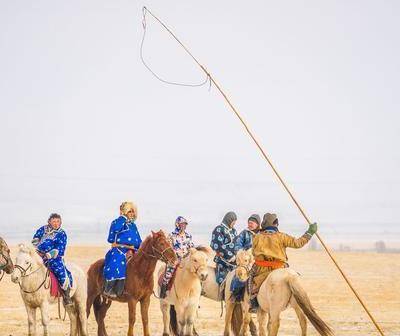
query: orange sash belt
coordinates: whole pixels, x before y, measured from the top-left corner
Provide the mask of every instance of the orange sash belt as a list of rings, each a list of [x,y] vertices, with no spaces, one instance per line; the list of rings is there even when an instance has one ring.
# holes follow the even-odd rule
[[[135,248],[133,246],[121,244],[116,243],[112,243],[112,248],[117,247],[117,248],[119,247],[126,248],[131,250],[135,250]]]
[[[255,260],[255,264],[262,267],[270,267],[274,269],[283,268],[285,267],[285,263],[281,261],[277,260],[272,261],[264,260]]]

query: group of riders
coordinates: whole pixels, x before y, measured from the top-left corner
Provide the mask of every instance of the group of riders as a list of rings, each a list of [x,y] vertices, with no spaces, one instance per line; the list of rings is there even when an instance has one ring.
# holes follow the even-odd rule
[[[221,223],[213,229],[210,245],[215,254],[216,271],[216,281],[223,288],[227,274],[236,267],[235,262],[237,252],[242,249],[246,250],[251,249],[255,259],[251,274],[249,286],[252,309],[257,307],[256,295],[262,283],[273,270],[288,267],[286,248],[302,248],[317,231],[317,223],[311,224],[308,229],[299,239],[279,231],[279,220],[275,214],[265,213],[262,220],[258,214],[251,215],[248,219],[247,228],[238,234],[235,226],[237,219],[235,212],[228,212],[223,218]],[[112,245],[106,255],[103,272],[104,280],[104,295],[114,299],[124,294],[127,261],[140,247],[142,240],[137,226],[135,222],[137,218],[137,206],[132,202],[123,202],[120,206],[120,216],[111,223],[107,241]],[[72,305],[70,294],[73,278],[65,265],[64,258],[67,242],[67,234],[61,227],[62,223],[61,215],[53,213],[48,220],[48,224],[38,229],[34,235],[32,242],[47,268],[54,274],[58,281],[65,305]],[[173,265],[167,265],[161,284],[160,298],[165,298],[168,286],[176,267],[194,245],[192,235],[187,231],[188,221],[180,215],[175,222],[175,228],[168,237],[177,256],[177,263]]]

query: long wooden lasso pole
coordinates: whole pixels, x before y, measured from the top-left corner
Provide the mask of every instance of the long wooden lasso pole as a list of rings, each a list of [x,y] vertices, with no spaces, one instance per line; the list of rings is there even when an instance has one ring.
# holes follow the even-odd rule
[[[192,54],[189,50],[176,36],[160,19],[145,7],[143,7],[143,26],[146,30],[146,14],[148,13],[166,29],[169,33],[181,46],[186,52],[204,72],[211,83],[214,84],[228,105],[237,117],[259,150],[262,156],[267,162],[282,185],[289,195],[292,200],[295,204],[308,224],[312,223],[302,207],[296,199],[291,191],[260,144],[246,122],[227,96],[221,87],[210,73]],[[381,336],[384,336],[384,333],[371,313],[342,269],[326,244],[318,233],[315,234],[326,252],[360,303]],[[170,84],[179,85],[179,84],[162,80],[149,69],[157,78]],[[144,34],[141,47],[142,50],[144,39]],[[199,86],[197,85],[186,85],[189,86]]]

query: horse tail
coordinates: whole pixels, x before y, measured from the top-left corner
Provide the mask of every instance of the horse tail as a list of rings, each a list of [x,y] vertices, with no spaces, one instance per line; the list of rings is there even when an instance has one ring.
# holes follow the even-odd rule
[[[170,308],[170,328],[173,335],[176,336],[178,335],[178,325],[176,311],[174,305],[171,305]]]
[[[319,317],[311,303],[311,302],[305,290],[301,286],[297,275],[290,275],[288,279],[288,284],[293,295],[297,303],[303,312],[307,317],[311,323],[313,325],[320,335],[325,336],[333,336],[334,334],[332,329]]]

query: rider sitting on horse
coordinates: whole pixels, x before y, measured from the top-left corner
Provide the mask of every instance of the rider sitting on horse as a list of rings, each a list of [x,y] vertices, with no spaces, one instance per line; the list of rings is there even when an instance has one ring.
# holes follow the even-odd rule
[[[65,231],[61,227],[62,222],[60,214],[52,213],[48,220],[48,224],[38,229],[33,237],[32,243],[35,247],[39,255],[41,256],[46,267],[53,273],[57,280],[62,294],[64,303],[67,307],[73,305],[70,295],[70,290],[72,286],[72,276],[65,266],[64,257],[67,241],[67,236]]]
[[[299,238],[295,238],[279,231],[278,228],[279,223],[276,214],[266,213],[263,218],[260,233],[255,236],[253,242],[253,254],[255,258],[255,263],[252,270],[251,295],[251,303],[252,309],[256,309],[258,307],[257,294],[260,287],[270,273],[275,269],[288,267],[286,249],[288,247],[297,249],[303,247],[317,231],[317,224],[315,223],[310,225],[307,231]]]
[[[188,223],[186,219],[182,216],[178,216],[175,222],[175,230],[170,233],[168,237],[175,252],[178,258],[178,262],[182,260],[188,253],[190,248],[194,247],[192,239],[192,235],[186,231],[186,228]],[[167,265],[162,281],[160,292],[160,298],[165,298],[168,286],[169,283],[175,271],[176,265]]]
[[[260,216],[257,214],[252,214],[248,219],[248,225],[246,229],[245,229],[236,237],[235,242],[235,253],[236,255],[239,250],[248,250],[252,248],[253,243],[253,239],[255,235],[259,230],[260,226]]]
[[[135,222],[137,215],[137,207],[131,202],[123,202],[120,207],[120,216],[111,223],[107,241],[112,244],[110,250],[106,253],[103,275],[104,273],[105,283],[104,294],[112,298],[120,297],[124,291],[125,285],[127,262],[127,257],[131,256],[140,246],[142,241]]]
[[[235,258],[234,241],[237,234],[236,230],[234,227],[237,219],[237,215],[233,212],[228,212],[224,217],[221,224],[220,224],[213,230],[212,235],[210,246],[215,251],[216,255],[214,259],[216,266],[216,280],[219,286],[223,283],[229,271],[233,270],[235,263]]]

